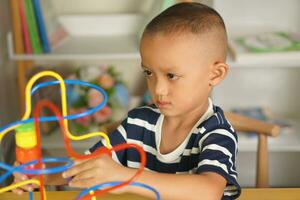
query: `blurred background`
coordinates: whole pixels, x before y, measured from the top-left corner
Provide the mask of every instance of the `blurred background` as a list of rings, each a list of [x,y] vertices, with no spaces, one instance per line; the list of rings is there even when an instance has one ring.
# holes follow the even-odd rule
[[[0,126],[20,119],[24,111],[24,89],[28,79],[39,71],[49,69],[59,72],[65,79],[78,79],[95,83],[104,88],[109,93],[109,102],[107,107],[96,115],[72,122],[72,129],[80,135],[90,129],[97,129],[121,119],[129,109],[149,102],[140,64],[139,41],[142,30],[152,17],[176,2],[169,0],[50,0],[33,1],[32,9],[25,1],[11,0],[0,0]],[[300,95],[299,91],[300,75],[300,0],[225,0],[197,0],[216,9],[224,19],[228,32],[229,44],[228,63],[230,67],[230,73],[226,80],[213,91],[212,100],[224,109],[240,113],[277,124],[282,127],[280,137],[269,139],[270,167],[270,186],[275,187],[300,187],[299,159],[300,151]],[[239,134],[239,151],[237,164],[239,173],[239,181],[242,187],[253,187],[255,183],[255,162],[257,141],[256,136]],[[79,113],[94,105],[93,99],[102,99],[90,90],[73,87],[68,94],[69,113]],[[59,142],[59,136],[56,123],[43,125],[43,147],[46,155],[61,155],[63,144]],[[9,163],[14,162],[14,139],[11,134],[4,138],[0,147],[0,160]],[[59,104],[59,88],[51,87],[39,92],[33,97],[34,101],[45,97]],[[84,151],[94,141],[87,141],[74,144],[78,151]],[[25,14],[31,10],[34,14],[29,20]],[[43,115],[50,115],[46,111]],[[33,4],[39,1],[40,5]]]

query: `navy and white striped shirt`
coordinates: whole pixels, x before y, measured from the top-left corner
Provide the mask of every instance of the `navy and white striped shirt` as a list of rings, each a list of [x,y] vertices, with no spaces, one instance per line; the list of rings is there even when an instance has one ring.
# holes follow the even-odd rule
[[[215,106],[209,101],[209,107],[205,114],[200,118],[184,141],[173,151],[167,154],[161,154],[159,150],[162,124],[164,117],[155,106],[146,106],[134,109],[129,112],[128,116],[114,132],[108,134],[112,146],[124,143],[132,143],[140,145],[145,150],[147,158],[147,162],[145,167],[147,170],[165,173],[188,174],[198,174],[204,172],[214,172],[219,174],[227,180],[227,185],[224,191],[223,199],[232,199],[237,198],[240,194],[240,187],[237,181],[236,163],[237,149],[237,136],[233,128],[225,118],[223,111],[219,107]],[[140,157],[137,151],[133,149],[127,149],[113,154],[113,159],[124,166],[135,168],[140,167]],[[90,148],[89,152],[92,152],[104,144],[104,139]]]

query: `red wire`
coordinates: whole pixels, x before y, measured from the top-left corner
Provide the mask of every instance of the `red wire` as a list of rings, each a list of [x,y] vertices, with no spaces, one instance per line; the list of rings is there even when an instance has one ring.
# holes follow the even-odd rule
[[[134,144],[120,144],[113,147],[109,149],[105,147],[101,147],[96,150],[92,154],[86,155],[77,154],[71,147],[70,140],[66,132],[66,128],[63,122],[63,117],[57,107],[51,102],[47,100],[42,100],[37,103],[34,112],[34,117],[35,127],[37,138],[37,144],[41,152],[40,126],[39,123],[39,118],[42,108],[46,107],[54,113],[58,120],[64,140],[64,144],[68,154],[68,156],[73,157],[80,160],[94,158],[101,154],[105,153],[111,156],[113,151],[117,152],[118,151],[130,148],[135,148],[139,152],[141,159],[141,163],[140,167],[134,175],[129,179],[118,185],[113,186],[97,191],[93,195],[87,194],[80,199],[85,200],[89,199],[94,196],[99,196],[103,195],[108,192],[124,186],[128,185],[138,177],[144,170],[146,162],[146,156],[145,152],[141,146]],[[39,175],[40,180],[41,184],[40,188],[41,192],[41,199],[44,200],[42,195],[44,191],[45,192],[43,187],[44,183],[43,176]],[[38,160],[39,167],[42,167],[41,155]]]
[[[108,192],[125,186],[128,185],[136,179],[144,170],[144,169],[146,162],[146,156],[144,150],[139,146],[135,144],[120,144],[115,146],[110,150],[113,151],[117,151],[129,148],[136,148],[140,154],[141,156],[141,163],[140,167],[135,174],[135,175],[128,180],[118,185],[112,186],[101,190],[95,191],[93,195],[88,194],[82,197],[81,200],[85,200],[90,199],[94,196],[99,196],[103,195]]]
[[[39,101],[36,107],[34,112],[34,116],[35,132],[37,140],[37,146],[39,151],[37,167],[40,169],[42,169],[42,154],[41,145],[40,130],[39,119],[40,111],[42,107],[41,103]],[[44,196],[43,194],[45,193],[44,186],[44,179],[42,174],[38,175],[40,183],[40,199],[43,200],[44,200]]]

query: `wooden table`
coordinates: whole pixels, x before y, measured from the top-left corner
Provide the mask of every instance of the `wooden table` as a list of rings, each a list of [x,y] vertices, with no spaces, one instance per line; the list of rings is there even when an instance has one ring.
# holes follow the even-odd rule
[[[79,191],[58,191],[60,192],[47,191],[46,196],[47,194],[47,200],[74,200],[77,196],[79,193]],[[138,196],[130,194],[117,195],[107,194],[107,195],[97,198],[97,200],[122,200],[126,199],[133,200],[147,200],[149,199]],[[0,194],[0,200],[29,200],[29,198],[28,194],[21,195],[21,196],[11,193],[3,193],[5,194]],[[38,200],[40,199],[40,195],[39,192],[35,192],[34,195],[34,200]]]
[[[300,200],[300,188],[271,188],[267,189],[243,189],[242,194],[238,200]],[[74,200],[77,195],[79,191],[72,191],[52,192],[48,191],[47,194],[47,200]],[[97,199],[99,200],[148,200],[145,198],[130,194],[114,195],[109,194]],[[5,193],[0,195],[0,200],[28,200],[28,196],[27,194],[20,196],[16,195],[12,193]],[[39,199],[39,193],[35,193],[34,199]],[[201,200],[201,198],[198,199]]]
[[[251,188],[252,189],[247,188],[249,189],[242,189],[242,193],[239,199],[240,200],[300,200],[300,188],[269,188],[265,189]]]

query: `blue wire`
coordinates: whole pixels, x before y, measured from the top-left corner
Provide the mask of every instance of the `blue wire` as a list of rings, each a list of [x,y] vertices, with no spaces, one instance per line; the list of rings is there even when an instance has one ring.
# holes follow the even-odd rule
[[[81,192],[80,193],[77,197],[76,200],[78,200],[86,195],[90,193],[90,191],[93,191],[101,189],[108,187],[110,187],[118,185],[122,183],[123,182],[117,181],[113,182],[109,182],[101,184],[96,185],[86,189]],[[138,182],[133,182],[128,185],[130,185],[144,188],[151,191],[155,194],[157,200],[160,200],[160,193],[154,188],[148,185]]]
[[[24,164],[18,166],[14,168],[9,165],[7,165],[4,163],[0,162],[0,168],[7,170],[8,171],[1,176],[0,177],[0,184],[3,181],[12,174],[15,170],[19,168],[23,168],[29,166],[33,164],[37,164],[39,162],[35,161],[32,161],[28,162]]]
[[[75,119],[90,115],[96,112],[106,105],[108,98],[106,92],[101,88],[94,84],[77,80],[65,80],[64,82],[67,84],[73,85],[77,85],[86,86],[94,89],[101,93],[103,97],[103,101],[93,108],[84,112],[76,114],[65,116],[62,118],[65,119],[71,120]],[[0,128],[0,132],[13,126],[21,124],[29,123],[34,121],[34,118],[29,118],[29,119],[17,121],[8,124]],[[51,81],[49,82],[44,82],[37,85],[33,87],[31,91],[31,95],[32,95],[40,88],[47,87],[45,86],[55,85],[59,84],[59,81]],[[40,122],[53,121],[57,121],[57,117],[55,116],[49,116],[45,117],[40,117],[39,120]]]
[[[12,167],[1,162],[0,163],[0,167],[8,171],[0,177],[0,183],[3,181],[14,172],[16,172],[33,175],[47,174],[58,173],[64,171],[68,169],[74,164],[73,161],[67,158],[43,158],[42,161],[43,163],[52,162],[56,162],[54,163],[61,162],[66,162],[66,165],[53,168],[39,170],[33,169],[27,170],[22,168],[35,164],[39,163],[38,162],[37,160],[34,160],[23,164],[16,167]],[[29,192],[29,200],[33,200],[33,193],[31,192]]]
[[[8,171],[0,177],[0,184],[4,180],[15,171],[26,174],[36,175],[58,173],[64,171],[68,169],[73,165],[73,161],[69,159],[65,158],[43,158],[42,161],[43,163],[48,162],[66,162],[66,165],[48,169],[22,169],[25,167],[39,162],[36,160],[20,165],[16,167],[12,167],[1,162],[0,163],[0,167]],[[63,119],[71,120],[90,115],[96,112],[106,105],[108,98],[106,92],[101,88],[96,85],[90,83],[77,80],[64,80],[65,83],[69,85],[77,85],[86,86],[94,89],[101,93],[103,97],[103,101],[93,108],[84,112],[72,115],[64,116]],[[114,186],[122,182],[109,182],[103,184],[97,185],[82,191],[79,195],[78,199],[88,194],[92,190],[100,189],[105,187]],[[39,89],[48,86],[60,84],[60,81],[52,81],[48,82],[44,82],[36,85],[32,88],[31,92],[31,96]],[[28,118],[30,119],[16,121],[8,124],[0,128],[0,132],[13,126],[26,123],[33,122],[35,118]],[[129,184],[131,185],[141,187],[150,190],[154,192],[157,200],[160,200],[160,195],[158,191],[152,187],[138,182],[133,182]],[[57,121],[57,116],[49,116],[47,117],[40,117],[39,120],[40,122],[53,121]],[[33,198],[32,191],[29,194],[29,199],[32,200]]]
[[[36,164],[39,162],[36,160],[34,160],[18,166],[16,167],[12,167],[9,165],[0,162],[0,167],[8,171],[0,177],[0,183],[10,175],[14,172],[18,172],[20,173],[32,175],[49,174],[58,173],[64,171],[68,169],[72,166],[74,162],[71,160],[67,158],[45,158],[41,159],[43,163],[47,163],[51,162],[58,163],[66,163],[65,165],[52,168],[44,169],[24,169],[25,167]]]
[[[29,200],[33,200],[33,192],[29,192]]]
[[[52,168],[44,169],[23,169],[17,170],[20,172],[26,174],[34,175],[47,174],[51,174],[58,173],[64,171],[68,169],[73,166],[73,161],[67,158],[43,158],[42,161],[43,163],[52,162],[56,163],[59,162],[65,162],[66,164],[64,165]]]

